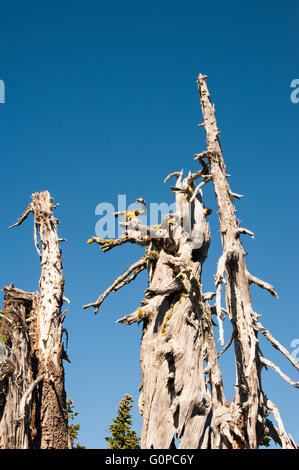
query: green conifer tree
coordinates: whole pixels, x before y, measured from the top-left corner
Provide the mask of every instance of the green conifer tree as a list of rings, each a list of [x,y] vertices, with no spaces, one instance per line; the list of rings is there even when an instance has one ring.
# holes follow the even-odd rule
[[[80,413],[75,411],[75,407],[74,403],[70,397],[66,402],[67,408],[68,427],[68,431],[72,446],[72,448],[76,448],[85,449],[85,446],[81,446],[80,444],[76,442],[78,437],[78,433],[80,428],[80,424],[70,424],[70,421],[75,419],[74,418]]]
[[[121,401],[118,409],[118,413],[117,417],[112,419],[113,423],[109,426],[110,436],[104,437],[108,444],[107,448],[112,449],[140,449],[140,440],[137,436],[136,432],[131,429],[132,421],[130,411],[133,406],[133,398],[129,395],[127,393]]]

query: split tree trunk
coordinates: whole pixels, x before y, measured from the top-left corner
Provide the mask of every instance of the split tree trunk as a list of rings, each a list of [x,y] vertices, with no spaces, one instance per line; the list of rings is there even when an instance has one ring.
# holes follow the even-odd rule
[[[64,281],[62,271],[62,260],[57,229],[57,220],[53,215],[53,207],[52,200],[48,191],[33,194],[31,203],[15,225],[20,225],[32,211],[34,218],[34,235],[35,245],[41,260],[41,275],[38,294],[25,293],[13,287],[4,288],[5,296],[3,319],[9,337],[6,357],[0,367],[2,371],[2,402],[0,402],[0,448],[28,448],[57,449],[70,447],[66,409],[66,398],[64,386],[64,371],[62,363],[64,352],[62,339],[64,314],[61,314]],[[14,432],[15,426],[19,426],[22,431]],[[36,239],[39,233],[40,242]],[[9,438],[5,430],[9,430]]]

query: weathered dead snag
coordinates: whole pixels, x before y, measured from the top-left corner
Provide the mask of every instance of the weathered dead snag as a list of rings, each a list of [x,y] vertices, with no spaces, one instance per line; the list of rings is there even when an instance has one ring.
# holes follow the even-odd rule
[[[64,371],[62,363],[64,352],[62,334],[64,316],[61,312],[64,282],[62,270],[62,260],[57,229],[57,220],[53,215],[53,207],[52,200],[48,191],[32,194],[32,202],[14,226],[19,225],[32,213],[34,217],[34,242],[41,261],[41,275],[38,293],[28,293],[16,288],[12,285],[3,289],[5,295],[0,333],[5,344],[5,355],[0,364],[0,448],[70,448],[66,411],[66,399],[64,387]]]
[[[201,275],[202,265],[207,255],[210,239],[209,227],[206,219],[207,213],[202,202],[200,190],[194,197],[194,181],[202,175],[201,171],[183,177],[183,172],[175,172],[167,177],[166,181],[173,176],[177,176],[176,185],[172,187],[176,200],[176,212],[164,217],[159,227],[142,226],[137,217],[129,224],[121,240],[148,246],[146,254],[139,262],[135,263],[121,276],[112,285],[97,301],[84,306],[95,308],[95,314],[106,295],[129,282],[138,274],[137,269],[147,267],[149,275],[149,285],[145,292],[145,298],[135,312],[117,321],[127,324],[143,321],[143,332],[140,357],[142,380],[139,408],[143,416],[142,448],[168,448],[173,446],[175,434],[180,438],[180,448],[196,448],[208,445],[209,439],[204,440],[211,417],[212,400],[206,385],[206,375],[213,374],[216,389],[213,398],[223,405],[224,399],[221,376],[214,371],[206,371],[204,363],[207,352],[206,341],[210,341],[213,333],[207,326],[210,320],[201,287]],[[91,239],[104,249],[121,244],[118,240],[105,240],[95,237]],[[217,353],[210,353],[211,360],[217,364]]]
[[[236,218],[233,198],[241,199],[242,195],[232,192],[229,186],[215,118],[215,110],[210,101],[205,76],[199,75],[198,80],[199,91],[207,139],[207,150],[195,155],[195,159],[200,163],[201,169],[184,177],[183,171],[172,172],[164,179],[176,178],[176,184],[170,188],[175,195],[176,213],[164,216],[159,226],[143,226],[136,211],[115,214],[125,216],[125,233],[117,240],[105,240],[94,236],[88,243],[96,242],[105,251],[128,242],[147,247],[145,256],[131,266],[94,302],[87,304],[83,308],[93,307],[96,314],[106,296],[132,281],[142,269],[147,268],[149,285],[145,292],[145,297],[136,311],[121,318],[118,322],[129,324],[143,322],[140,362],[142,378],[141,393],[138,406],[143,417],[143,425],[141,441],[142,448],[172,448],[177,436],[180,448],[193,448],[230,449],[257,448],[266,436],[270,436],[284,448],[298,448],[292,438],[286,434],[277,408],[266,397],[261,384],[261,372],[263,367],[271,366],[291,384],[298,388],[298,383],[291,380],[270,361],[262,356],[259,346],[258,333],[262,333],[298,370],[298,365],[286,350],[258,321],[259,316],[253,311],[250,294],[250,284],[255,283],[277,297],[273,286],[249,274],[246,267],[240,236],[244,234],[254,237],[253,232],[240,226]],[[214,186],[219,208],[220,229],[223,253],[219,260],[215,277],[215,292],[203,292],[201,282],[203,264],[207,256],[210,240],[210,233],[207,220],[210,210],[204,207],[202,199],[202,188],[211,181]],[[231,404],[226,401],[218,358],[234,343],[237,369],[236,392]],[[224,312],[233,325],[233,333],[225,346],[223,322]],[[216,315],[219,331],[219,340],[223,350],[218,353],[214,336],[212,315]],[[272,412],[278,428],[266,417],[265,409]],[[225,292],[226,307],[222,307],[222,287]],[[208,303],[215,297],[215,306]],[[195,188],[194,182],[199,177],[200,181]]]
[[[226,170],[215,115],[215,107],[211,103],[206,81],[206,76],[200,74],[197,80],[207,142],[207,150],[202,157],[206,159],[210,169],[210,174],[218,203],[221,239],[223,247],[223,253],[219,261],[217,273],[215,277],[217,318],[219,318],[221,299],[221,286],[225,278],[225,294],[226,308],[233,327],[233,340],[235,348],[237,374],[236,383],[236,391],[233,403],[239,406],[242,418],[239,422],[239,428],[246,446],[250,448],[257,448],[266,432],[269,420],[265,420],[264,409],[268,401],[262,389],[261,376],[261,371],[263,367],[268,365],[272,367],[285,379],[294,386],[298,387],[298,382],[293,382],[281,372],[279,368],[263,356],[259,347],[258,331],[262,332],[267,339],[299,370],[298,364],[293,360],[288,352],[262,326],[258,321],[258,316],[253,310],[250,293],[250,284],[254,283],[270,292],[273,296],[278,297],[273,286],[249,274],[246,268],[245,255],[240,239],[240,234],[248,234],[253,237],[252,232],[239,226],[233,201],[234,197],[242,197],[231,191],[227,178]],[[291,437],[287,436],[281,423],[278,411],[272,407],[273,414],[279,426],[277,432],[280,437],[280,444],[284,448],[295,448],[296,446]],[[220,340],[223,344],[223,332],[220,321]],[[272,426],[267,432],[274,438]]]

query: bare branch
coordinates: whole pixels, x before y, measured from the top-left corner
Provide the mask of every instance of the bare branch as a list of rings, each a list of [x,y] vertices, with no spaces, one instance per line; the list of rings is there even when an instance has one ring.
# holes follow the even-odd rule
[[[209,150],[205,150],[207,151],[204,151],[199,154],[194,154],[195,157],[194,160],[202,160],[204,158],[210,158],[211,156],[211,152]]]
[[[146,203],[143,198],[139,197],[141,198],[136,199],[136,202],[140,204],[141,204],[142,207],[138,209],[136,209],[129,211],[122,211],[114,212],[114,217],[117,218],[121,216],[124,216],[126,220],[129,220],[133,218],[137,218],[140,215],[146,214]]]
[[[150,237],[144,238],[140,237],[140,239],[137,238],[137,235],[135,238],[130,232],[130,236],[127,232],[120,237],[116,239],[105,239],[98,237],[93,237],[87,241],[89,242],[87,243],[92,243],[94,242],[100,245],[101,249],[105,252],[106,252],[117,246],[127,243],[140,244],[138,245],[144,246],[149,245],[150,241]]]
[[[230,191],[230,194],[232,198],[242,199],[240,198],[244,197],[244,195],[238,194]]]
[[[254,276],[247,271],[247,275],[248,277],[249,283],[253,283],[266,290],[270,292],[272,296],[278,298],[278,294],[277,293],[272,285],[266,282],[265,282]]]
[[[190,200],[190,203],[193,202],[193,201],[200,190],[204,185],[210,181],[212,177],[211,175],[207,175],[206,179],[200,183],[199,184],[195,189],[193,194]]]
[[[271,334],[260,322],[256,322],[254,326],[254,328],[261,332],[265,337],[273,346],[273,347],[281,352],[291,363],[296,369],[297,370],[299,370],[299,365],[284,346],[279,343],[279,341],[274,338]]]
[[[229,312],[223,307],[221,307],[221,312],[222,312],[225,313],[223,314],[221,313],[221,318],[224,320],[225,319],[225,315],[223,315],[226,314],[229,318]],[[211,306],[210,307],[212,316],[213,315],[217,315],[216,308],[216,304],[215,304]]]
[[[110,287],[102,294],[98,298],[95,302],[84,305],[83,308],[84,310],[93,306],[95,315],[98,311],[100,306],[106,297],[113,291],[117,288],[119,284],[123,283],[128,277],[132,272],[138,271],[136,275],[141,271],[139,269],[142,265],[145,269],[148,259],[153,259],[156,255],[155,253],[151,252],[140,259],[128,268],[122,275],[118,277]],[[131,280],[137,276],[131,276]]]
[[[254,233],[251,231],[245,228],[240,227],[236,230],[236,234],[238,235],[241,234],[245,234],[249,235],[253,240],[254,238]]]
[[[284,380],[296,388],[299,388],[299,382],[295,382],[290,379],[290,378],[283,373],[279,367],[269,360],[265,358],[262,356],[260,356],[260,361],[265,365],[270,367],[276,371]]]
[[[10,229],[17,226],[21,225],[31,212],[33,212],[33,206],[31,202],[29,205],[22,215],[19,217],[17,222],[9,227],[8,228]]]
[[[123,281],[120,283],[113,289],[114,291],[115,292],[125,285],[129,283],[135,279],[139,273],[145,269],[146,269],[146,263],[140,266],[141,267],[136,268],[132,275],[128,277]]]
[[[67,297],[63,296],[63,300],[68,304],[72,303],[71,302]]]
[[[189,190],[187,187],[183,187],[171,186],[171,190],[174,192],[178,192],[186,194],[189,194],[190,191]]]
[[[224,347],[218,354],[218,358],[220,358],[223,354],[231,345],[233,341],[235,335],[235,331],[233,331],[230,339],[226,345]]]
[[[143,320],[148,317],[151,312],[151,310],[150,306],[146,305],[147,306],[140,307],[134,312],[119,319],[118,319],[116,323],[123,323],[127,325],[128,325],[132,324],[136,322],[140,323]]]
[[[173,172],[166,176],[165,180],[164,178],[164,183],[166,183],[170,178],[175,176],[175,177],[179,178],[177,177],[182,176],[183,172],[183,170],[180,171],[182,172],[178,171]]]
[[[20,420],[24,418],[25,412],[25,407],[27,403],[30,398],[33,391],[36,386],[44,378],[45,374],[42,374],[36,379],[34,381],[29,387],[27,391],[24,394],[21,400],[20,405],[20,416],[19,418]]]
[[[203,170],[203,169],[193,173],[189,172],[189,174],[187,178],[187,184],[190,185],[196,180],[194,179],[196,179],[202,176]]]

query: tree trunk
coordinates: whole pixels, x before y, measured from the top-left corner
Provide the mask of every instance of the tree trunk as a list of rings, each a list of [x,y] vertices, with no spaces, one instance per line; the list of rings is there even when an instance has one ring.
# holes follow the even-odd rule
[[[32,405],[32,394],[28,392],[30,388],[33,377],[33,373],[30,360],[30,352],[29,329],[28,325],[26,321],[30,316],[32,309],[33,294],[29,293],[22,295],[22,291],[15,291],[12,285],[8,288],[4,288],[5,296],[3,308],[3,315],[1,319],[0,332],[5,354],[0,363],[0,448],[15,449],[29,447],[31,435],[30,428]]]
[[[32,202],[15,225],[20,225],[32,211],[34,218],[34,240],[41,262],[41,275],[38,294],[24,293],[13,286],[5,288],[4,317],[9,334],[11,346],[11,354],[3,360],[13,366],[10,374],[6,374],[2,388],[6,393],[6,398],[2,404],[2,417],[0,407],[0,442],[4,448],[26,448],[57,449],[70,447],[66,409],[66,398],[64,386],[64,371],[62,363],[64,352],[62,339],[64,314],[61,314],[64,281],[62,271],[62,260],[57,229],[57,220],[53,215],[53,207],[52,200],[48,191],[32,194]],[[21,423],[21,431],[13,432],[16,415],[17,423]],[[5,437],[6,433],[5,429],[9,429],[10,438]],[[19,320],[10,322],[12,315]],[[40,242],[36,239],[39,232]]]
[[[199,189],[195,193],[194,184],[195,179],[205,174],[203,169],[184,178],[182,172],[176,172],[166,177],[177,176],[176,186],[172,188],[176,199],[176,213],[165,215],[160,226],[152,227],[143,227],[137,218],[124,224],[127,230],[119,240],[105,240],[96,237],[92,239],[106,251],[127,241],[148,246],[146,254],[139,262],[135,263],[122,275],[93,303],[83,307],[94,307],[96,312],[106,296],[134,279],[142,267],[149,270],[149,285],[145,292],[146,296],[140,307],[135,312],[117,321],[127,324],[143,321],[143,330],[140,359],[142,379],[139,406],[143,419],[141,443],[142,448],[172,448],[175,444],[175,436],[180,440],[179,448],[208,448],[215,437],[210,434],[213,405],[222,410],[226,406],[221,375],[213,335],[210,306],[204,304],[211,295],[202,293],[201,280],[202,266],[206,258],[210,241],[209,227],[206,219],[208,212],[204,207]],[[211,393],[207,386],[207,382],[211,382]],[[215,428],[215,436],[219,433]]]
[[[273,296],[279,297],[272,286],[258,279],[248,273],[245,261],[245,254],[240,239],[240,234],[249,234],[253,239],[253,233],[241,227],[236,215],[233,199],[243,197],[232,192],[228,183],[225,164],[223,159],[222,152],[215,115],[215,108],[211,103],[206,81],[206,76],[200,74],[198,78],[198,86],[207,140],[207,151],[196,157],[200,159],[207,158],[210,168],[211,181],[213,183],[218,204],[221,239],[223,247],[223,253],[219,261],[217,273],[215,277],[217,315],[220,319],[221,287],[225,277],[225,296],[227,313],[232,323],[237,375],[236,379],[234,403],[238,403],[241,410],[240,430],[243,436],[246,447],[253,449],[257,448],[265,433],[268,423],[265,419],[264,408],[267,404],[268,400],[263,390],[261,380],[261,370],[265,362],[259,347],[258,334],[259,327],[258,316],[253,310],[250,293],[250,284],[254,282],[269,291]],[[279,444],[286,448],[294,448],[294,443],[291,438],[287,436],[283,429],[279,429]],[[285,350],[285,355],[298,371],[298,365]],[[223,342],[223,333],[220,328],[220,341]],[[277,440],[277,432],[271,436]],[[292,384],[298,386],[297,382]]]
[[[143,417],[143,426],[141,443],[143,448],[171,448],[175,434],[181,439],[180,448],[197,448],[209,414],[210,400],[205,386],[204,363],[204,338],[202,333],[203,309],[200,280],[202,264],[206,257],[210,239],[210,235],[203,207],[199,199],[190,204],[188,194],[176,192],[177,208],[172,234],[173,242],[168,249],[168,240],[152,240],[149,250],[157,250],[157,258],[151,266],[149,287],[146,291],[145,305],[141,308],[142,318],[144,309],[147,313],[144,322],[140,359],[142,378],[142,391],[139,401],[139,407]],[[179,177],[175,187],[194,190],[192,183],[188,184],[187,179],[183,180]],[[175,223],[183,218],[186,224],[185,229]]]

